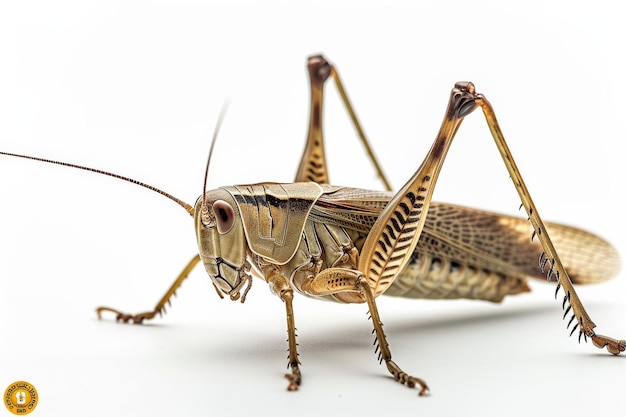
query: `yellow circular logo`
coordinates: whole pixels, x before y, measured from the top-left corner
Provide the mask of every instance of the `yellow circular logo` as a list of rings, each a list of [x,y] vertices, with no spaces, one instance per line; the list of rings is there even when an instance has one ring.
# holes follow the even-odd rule
[[[7,409],[12,413],[16,415],[25,415],[31,413],[36,408],[38,401],[38,393],[33,385],[24,381],[18,381],[9,385],[4,392],[4,403]]]

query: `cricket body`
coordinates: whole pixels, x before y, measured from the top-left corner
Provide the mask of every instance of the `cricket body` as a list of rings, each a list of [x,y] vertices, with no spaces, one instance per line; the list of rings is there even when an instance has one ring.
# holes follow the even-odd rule
[[[528,291],[528,278],[547,279],[556,283],[556,297],[562,289],[564,318],[570,316],[567,326],[585,340],[616,355],[625,350],[626,342],[594,333],[595,326],[574,289],[573,283],[592,283],[609,279],[618,272],[620,260],[614,248],[599,237],[575,228],[542,221],[509,151],[490,103],[468,82],[457,83],[453,88],[440,130],[422,163],[399,191],[393,193],[364,135],[335,68],[323,56],[311,56],[308,62],[311,91],[310,121],[306,145],[294,182],[289,184],[268,183],[228,186],[209,191],[204,191],[193,207],[156,188],[119,175],[81,166],[4,152],[0,154],[66,165],[112,176],[152,189],[175,201],[193,216],[199,253],[192,258],[153,310],[137,314],[127,314],[108,307],[98,307],[97,313],[113,312],[120,321],[140,323],[162,313],[172,297],[193,268],[201,261],[220,296],[244,302],[255,276],[264,280],[286,308],[289,356],[288,390],[298,390],[302,380],[296,340],[293,300],[296,293],[342,303],[366,303],[371,316],[379,357],[397,382],[419,389],[420,396],[430,389],[424,380],[410,375],[393,361],[376,304],[376,297],[382,294],[406,297],[435,299],[468,298],[500,302],[505,296]],[[448,150],[463,119],[477,108],[481,109],[529,218],[518,218],[432,201],[432,194]],[[374,191],[330,185],[324,150],[322,120],[324,84],[329,78],[333,79],[361,139],[387,191]]]

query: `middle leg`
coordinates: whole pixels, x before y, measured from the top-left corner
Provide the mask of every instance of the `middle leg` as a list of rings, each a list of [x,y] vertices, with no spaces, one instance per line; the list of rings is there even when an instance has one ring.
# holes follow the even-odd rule
[[[379,361],[384,361],[389,371],[393,376],[395,380],[411,388],[420,387],[419,395],[425,395],[429,389],[425,381],[419,378],[413,377],[402,370],[392,359],[390,348],[383,327],[373,293],[364,275],[358,270],[343,268],[329,268],[322,271],[302,288],[308,295],[321,296],[341,293],[344,292],[356,292],[367,303],[373,324],[377,345],[377,350],[379,354]]]

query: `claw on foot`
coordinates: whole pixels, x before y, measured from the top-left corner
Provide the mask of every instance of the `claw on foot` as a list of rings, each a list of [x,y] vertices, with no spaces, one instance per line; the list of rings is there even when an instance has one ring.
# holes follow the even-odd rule
[[[285,377],[289,382],[287,389],[289,391],[296,391],[298,390],[301,383],[301,374],[299,368],[292,368],[293,373],[289,373],[285,374]]]
[[[132,315],[130,314],[123,313],[117,310],[107,307],[99,307],[95,310],[100,320],[103,312],[110,312],[116,315],[116,321],[121,322],[127,323],[131,322],[135,324],[141,324],[144,320],[153,318],[156,314],[153,312],[146,312]]]
[[[597,347],[601,349],[606,346],[607,350],[613,355],[617,355],[626,350],[626,340],[618,340],[608,337],[601,335],[595,334],[591,336],[593,344]]]
[[[287,391],[297,391],[299,388],[299,382],[296,381],[296,377],[294,375],[290,374],[285,374],[285,378],[288,379],[289,383],[287,389]]]
[[[389,360],[387,363],[387,367],[389,371],[393,376],[395,380],[405,385],[410,388],[414,388],[420,385],[420,390],[418,395],[423,396],[427,394],[429,390],[429,388],[425,381],[419,378],[413,377],[407,374],[393,361]]]

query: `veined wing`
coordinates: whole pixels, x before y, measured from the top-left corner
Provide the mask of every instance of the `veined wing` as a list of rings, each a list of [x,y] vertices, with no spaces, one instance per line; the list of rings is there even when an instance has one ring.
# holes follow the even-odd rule
[[[532,227],[525,218],[499,214],[445,203],[433,202],[428,212],[424,228],[415,252],[425,253],[436,258],[452,259],[456,262],[508,276],[529,277],[545,280],[545,274],[540,271],[538,260],[542,249],[538,240],[531,241]],[[615,276],[620,269],[620,258],[614,247],[598,236],[580,229],[556,223],[546,223],[547,230],[573,282],[583,284],[605,281]],[[366,234],[391,197],[391,193],[350,188],[325,186],[325,192],[317,201],[310,214],[317,220],[334,224]]]

